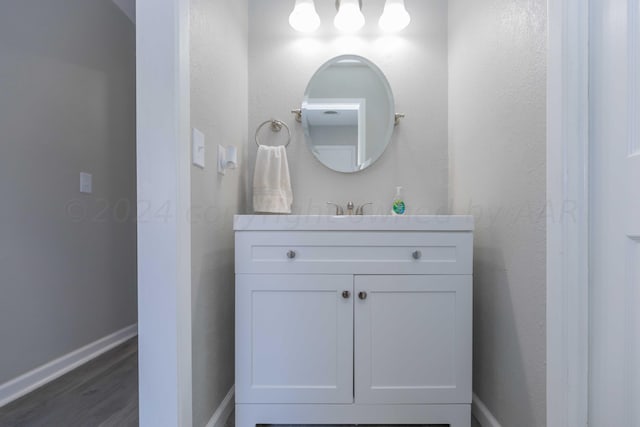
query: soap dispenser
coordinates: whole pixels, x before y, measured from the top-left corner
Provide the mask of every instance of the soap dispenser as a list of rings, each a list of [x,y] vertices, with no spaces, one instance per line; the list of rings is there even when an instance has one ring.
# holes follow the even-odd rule
[[[399,185],[396,189],[396,193],[393,199],[391,213],[393,215],[405,215],[406,207],[403,194],[403,188]]]

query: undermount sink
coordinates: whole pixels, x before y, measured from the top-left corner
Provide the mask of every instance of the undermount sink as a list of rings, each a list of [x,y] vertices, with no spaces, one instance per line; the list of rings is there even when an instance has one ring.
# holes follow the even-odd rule
[[[328,230],[383,231],[474,231],[474,220],[472,216],[466,215],[404,215],[400,216],[384,215],[366,215],[362,216],[350,215],[339,216],[325,215],[234,215],[234,231],[287,230],[316,231]]]

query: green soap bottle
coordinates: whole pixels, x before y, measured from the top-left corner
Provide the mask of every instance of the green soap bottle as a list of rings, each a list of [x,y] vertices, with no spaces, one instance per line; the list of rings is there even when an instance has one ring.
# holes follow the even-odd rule
[[[393,200],[391,212],[392,215],[404,215],[406,210],[406,205],[404,199],[403,192],[403,188],[400,186],[396,187],[396,192],[395,196]]]

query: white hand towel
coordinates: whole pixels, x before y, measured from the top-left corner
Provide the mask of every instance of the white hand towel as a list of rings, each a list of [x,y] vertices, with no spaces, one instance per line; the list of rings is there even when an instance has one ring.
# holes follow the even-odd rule
[[[255,212],[270,213],[291,213],[291,207],[293,199],[287,158],[285,146],[268,146],[260,145],[258,148],[254,174],[253,189],[253,206]]]

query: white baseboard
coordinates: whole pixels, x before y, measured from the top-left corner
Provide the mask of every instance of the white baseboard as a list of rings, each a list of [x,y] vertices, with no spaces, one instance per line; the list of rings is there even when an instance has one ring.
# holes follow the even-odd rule
[[[11,380],[0,385],[0,407],[38,388],[111,349],[125,341],[137,335],[137,324],[133,324],[89,344]]]
[[[206,425],[206,427],[225,427],[226,422],[234,408],[234,394],[235,386],[233,385],[227,394]]]
[[[500,424],[487,407],[479,398],[475,393],[473,393],[472,400],[472,414],[480,424],[483,427],[501,427]]]

